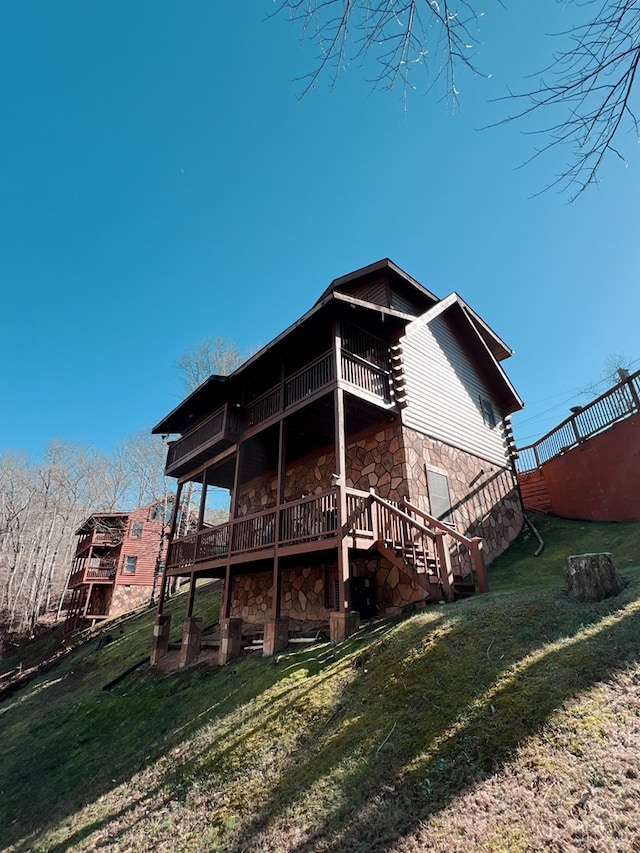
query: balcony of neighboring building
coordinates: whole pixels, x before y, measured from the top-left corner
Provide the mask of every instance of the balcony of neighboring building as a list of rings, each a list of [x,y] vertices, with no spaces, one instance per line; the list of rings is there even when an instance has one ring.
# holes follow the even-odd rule
[[[68,585],[70,589],[86,584],[113,584],[117,570],[118,560],[113,558],[95,558],[90,560],[86,560],[78,567],[71,574]]]
[[[110,524],[99,519],[84,525],[78,532],[79,539],[76,548],[75,556],[79,556],[84,553],[88,553],[90,549],[103,551],[114,548],[120,545],[123,541],[126,522],[122,523]]]

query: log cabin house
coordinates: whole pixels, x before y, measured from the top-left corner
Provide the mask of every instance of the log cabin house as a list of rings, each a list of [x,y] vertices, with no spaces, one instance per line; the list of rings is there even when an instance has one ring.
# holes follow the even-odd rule
[[[500,364],[513,352],[457,293],[440,299],[386,258],[333,281],[310,310],[228,376],[211,376],[153,429],[156,434],[180,436],[169,442],[165,473],[179,481],[164,581],[181,575],[192,579],[180,659],[183,666],[197,656],[201,641],[198,620],[193,614],[195,582],[198,578],[224,578],[220,620],[219,659],[222,664],[239,652],[243,625],[264,631],[264,654],[272,654],[285,646],[297,624],[328,622],[332,642],[346,638],[363,618],[487,589],[486,567],[519,533],[523,518],[512,457],[511,414],[523,405]],[[169,616],[163,613],[164,591],[160,594],[151,661],[158,662],[168,650]],[[208,524],[209,499],[222,488],[230,492],[230,521],[220,525]],[[195,514],[198,522],[187,530],[180,520]]]
[[[168,542],[165,533],[173,506],[173,499],[169,496],[131,512],[109,512],[92,514],[77,530],[78,541],[68,584],[70,600],[64,627],[69,631],[91,626],[108,617],[114,617],[151,602],[153,592],[157,586],[159,573],[163,572]]]

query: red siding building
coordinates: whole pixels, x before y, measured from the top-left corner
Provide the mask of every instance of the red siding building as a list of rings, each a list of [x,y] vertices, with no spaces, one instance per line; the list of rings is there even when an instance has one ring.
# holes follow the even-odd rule
[[[159,574],[163,573],[167,547],[165,530],[173,505],[172,498],[166,498],[130,512],[93,513],[75,533],[79,537],[68,586],[71,596],[65,626],[69,631],[95,624],[99,620],[119,615],[135,608],[151,602]]]

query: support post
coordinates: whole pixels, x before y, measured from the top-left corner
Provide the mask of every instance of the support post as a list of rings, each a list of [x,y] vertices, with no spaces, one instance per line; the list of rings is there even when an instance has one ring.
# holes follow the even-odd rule
[[[242,627],[242,618],[226,618],[221,620],[220,648],[219,653],[219,664],[223,665],[240,654],[241,649]]]
[[[477,577],[478,589],[478,593],[485,593],[489,591],[488,578],[484,554],[484,543],[481,537],[473,537],[470,545],[472,565]]]
[[[264,623],[264,637],[263,656],[270,656],[287,647],[289,639],[289,617],[278,617],[270,620]]]
[[[194,572],[191,572],[190,579],[190,585],[188,597],[186,614],[187,618],[191,618],[193,615],[193,611],[196,588],[196,577]]]
[[[184,620],[183,627],[183,634],[180,652],[179,667],[183,668],[187,666],[195,660],[200,652],[201,644],[201,631],[200,624],[202,620],[200,617],[193,617],[189,616]]]
[[[349,608],[348,595],[348,585],[350,569],[349,564],[349,551],[346,527],[347,515],[346,492],[346,445],[344,401],[344,392],[341,386],[342,371],[341,354],[341,333],[339,320],[335,319],[333,326],[333,351],[337,386],[334,395],[334,417],[336,472],[336,492],[338,543],[338,574],[340,598],[340,612],[347,612]]]
[[[157,665],[160,660],[166,656],[168,652],[171,623],[171,614],[157,614],[155,621],[153,635],[153,642],[150,660],[152,666]]]
[[[436,531],[434,535],[434,540],[440,578],[442,583],[443,593],[446,601],[451,603],[454,599],[454,585],[453,573],[450,554],[445,541],[445,533],[442,531]]]

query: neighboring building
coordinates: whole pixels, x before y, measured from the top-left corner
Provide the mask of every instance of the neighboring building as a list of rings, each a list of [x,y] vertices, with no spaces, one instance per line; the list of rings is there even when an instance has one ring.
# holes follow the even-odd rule
[[[620,382],[586,405],[573,407],[569,417],[533,444],[517,449],[517,463],[523,503],[526,509],[550,513],[566,518],[596,521],[640,521],[640,370],[632,374],[620,369]]]
[[[455,292],[442,301],[387,259],[333,281],[311,310],[228,377],[212,376],[155,427],[154,432],[182,436],[169,444],[166,473],[178,479],[178,496],[167,563],[167,576],[224,577],[221,611],[221,663],[237,652],[242,622],[264,624],[265,654],[285,644],[292,621],[329,621],[332,641],[346,637],[360,618],[379,612],[393,613],[422,601],[451,598],[477,575],[480,589],[486,589],[484,566],[502,552],[521,530],[522,513],[512,460],[509,415],[523,405],[499,363],[513,352]],[[230,522],[216,527],[207,523],[211,491],[223,487],[230,492]],[[193,617],[193,594],[189,601],[183,644],[183,661],[189,661],[199,648],[199,629]],[[160,599],[153,658],[159,659],[167,649],[169,621]],[[195,530],[184,531],[179,519],[196,516]]]
[[[68,586],[71,596],[65,623],[66,630],[73,630],[95,624],[99,620],[119,615],[151,602],[152,594],[157,584],[158,574],[163,571],[168,542],[165,533],[173,506],[173,498],[165,498],[130,512],[93,513],[75,533],[79,537]]]

